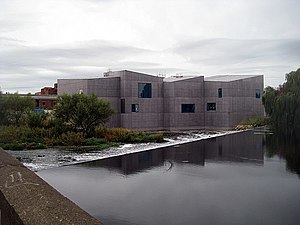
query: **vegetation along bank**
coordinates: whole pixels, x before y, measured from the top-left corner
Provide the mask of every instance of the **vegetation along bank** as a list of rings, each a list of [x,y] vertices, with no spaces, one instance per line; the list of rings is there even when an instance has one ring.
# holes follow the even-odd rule
[[[12,150],[35,149],[40,149],[57,146],[91,146],[101,149],[117,145],[121,143],[161,142],[163,142],[163,134],[148,134],[136,131],[132,131],[122,128],[104,128],[105,124],[113,114],[113,110],[108,102],[98,98],[94,95],[88,96],[83,94],[63,95],[58,97],[58,104],[52,112],[38,112],[34,111],[34,103],[30,97],[22,97],[16,94],[0,95],[0,148]]]

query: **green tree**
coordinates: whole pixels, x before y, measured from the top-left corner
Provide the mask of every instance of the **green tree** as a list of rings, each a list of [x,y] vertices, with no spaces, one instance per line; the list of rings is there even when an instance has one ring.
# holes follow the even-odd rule
[[[2,124],[20,126],[21,123],[27,114],[34,109],[34,103],[33,99],[29,96],[21,96],[16,93],[17,94],[14,94],[2,95],[0,101],[0,111],[2,122]]]
[[[1,93],[0,95],[0,125],[4,125],[7,123],[6,119],[7,121],[6,110],[6,105],[5,98]]]
[[[111,107],[109,102],[98,98],[94,95],[75,94],[73,95],[63,95],[58,97],[58,103],[55,109],[55,114],[56,118],[60,119],[70,126],[75,131],[79,131],[83,132],[87,136],[93,136],[97,126],[104,125],[110,118],[114,112]]]
[[[265,108],[266,113],[268,114],[271,120],[273,128],[277,131],[279,131],[284,134],[293,136],[299,131],[300,125],[300,67],[297,71],[293,71],[287,74],[286,75],[286,82],[282,85],[275,89],[271,87],[267,87],[264,92],[263,101]]]
[[[44,112],[37,112],[34,111],[30,112],[27,116],[27,125],[31,128],[43,127],[44,126],[43,122],[47,120],[47,114]]]

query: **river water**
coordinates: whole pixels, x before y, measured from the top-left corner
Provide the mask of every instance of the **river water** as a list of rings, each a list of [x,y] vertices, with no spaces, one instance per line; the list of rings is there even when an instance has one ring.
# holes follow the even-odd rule
[[[299,224],[300,218],[300,185],[299,172],[300,164],[299,149],[293,145],[289,146],[279,144],[270,136],[262,132],[248,131],[185,144],[172,146],[85,163],[40,171],[36,173],[63,194],[106,225],[180,225],[185,224],[194,225],[217,225],[258,224],[283,225]]]

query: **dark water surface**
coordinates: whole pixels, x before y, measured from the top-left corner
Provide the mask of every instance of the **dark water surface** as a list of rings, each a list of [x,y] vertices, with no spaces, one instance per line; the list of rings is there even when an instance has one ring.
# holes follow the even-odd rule
[[[260,224],[281,225],[300,224],[300,180],[298,176],[300,160],[299,153],[294,157],[296,146],[279,146],[272,138],[261,133],[249,131],[182,145],[127,155],[71,166],[41,171],[37,174],[81,207],[100,220],[106,225],[180,225],[184,224],[193,225],[211,225]]]

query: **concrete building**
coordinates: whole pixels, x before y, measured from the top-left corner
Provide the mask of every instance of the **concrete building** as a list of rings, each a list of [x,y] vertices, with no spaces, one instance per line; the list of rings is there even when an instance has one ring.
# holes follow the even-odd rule
[[[125,71],[108,72],[104,74],[104,77],[89,79],[58,79],[58,95],[65,94],[84,93],[89,95],[94,93],[99,97],[109,101],[116,112],[112,119],[107,125],[110,127],[122,127],[134,130],[169,130],[192,129],[230,129],[249,116],[263,115],[264,110],[262,104],[261,93],[263,89],[263,75],[240,76],[232,75],[208,77],[198,76],[189,77],[179,76],[165,78],[124,70]]]

